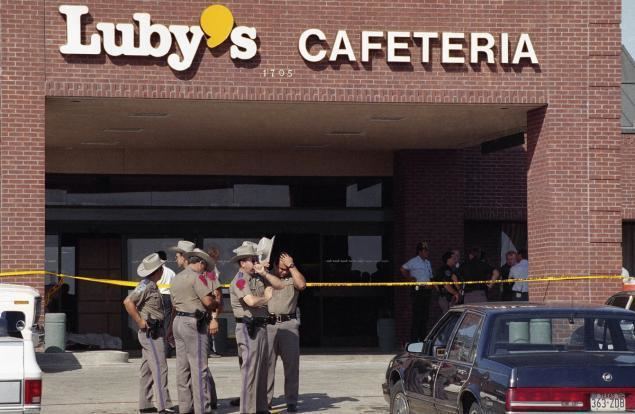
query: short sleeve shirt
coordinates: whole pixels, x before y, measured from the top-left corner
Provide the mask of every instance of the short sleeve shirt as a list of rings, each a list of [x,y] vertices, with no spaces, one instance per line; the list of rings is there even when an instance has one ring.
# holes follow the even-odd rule
[[[249,295],[257,297],[264,297],[264,293],[268,283],[262,278],[258,276],[253,276],[239,271],[231,282],[229,290],[230,292],[230,301],[234,317],[238,318],[247,317],[265,317],[269,314],[266,305],[261,307],[250,307],[244,302],[243,298]]]
[[[134,303],[142,319],[147,320],[151,318],[155,320],[164,320],[164,314],[161,297],[157,285],[152,281],[148,279],[143,279],[127,297],[132,303]]]
[[[206,296],[212,295],[215,290],[221,286],[216,275],[212,273],[208,275],[198,274],[188,267],[175,276],[171,285],[171,296],[173,305],[176,310],[182,312],[193,313],[197,310],[204,312],[207,311],[201,300]]]
[[[268,303],[268,309],[271,314],[290,314],[296,312],[297,303],[299,292],[295,287],[292,277],[282,278],[281,281],[284,285],[284,289],[274,290],[272,298]]]
[[[407,270],[410,271],[410,275],[415,278],[419,282],[429,282],[433,277],[432,270],[429,260],[423,259],[419,256],[415,256],[403,265],[402,267]]]

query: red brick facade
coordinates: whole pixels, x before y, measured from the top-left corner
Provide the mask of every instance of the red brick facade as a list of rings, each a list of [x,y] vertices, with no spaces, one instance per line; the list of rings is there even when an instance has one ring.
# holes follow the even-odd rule
[[[632,159],[634,144],[620,137],[620,0],[567,0],[535,1],[464,0],[408,2],[404,1],[283,2],[265,5],[254,0],[225,2],[235,16],[237,24],[257,27],[260,53],[251,63],[233,63],[226,46],[212,52],[201,46],[191,70],[176,73],[167,66],[164,59],[97,56],[62,56],[58,48],[66,42],[66,21],[57,9],[62,2],[1,0],[1,55],[2,75],[0,133],[1,269],[43,268],[44,214],[44,96],[122,97],[286,101],[389,102],[432,104],[527,104],[547,106],[528,113],[527,152],[515,149],[480,157],[477,150],[401,151],[395,155],[395,261],[397,265],[412,254],[415,242],[427,238],[435,247],[462,246],[464,219],[522,220],[528,218],[531,275],[572,274],[619,274],[622,217],[635,218],[634,168],[619,157]],[[419,48],[412,45],[413,65],[388,65],[383,52],[375,54],[371,65],[341,61],[331,64],[308,64],[298,55],[297,40],[302,30],[314,27],[325,31],[331,44],[338,29],[347,29],[359,60],[359,33],[363,30],[393,30],[510,33],[530,33],[540,65],[441,65],[438,42],[433,42],[431,64],[418,64]],[[90,8],[87,36],[95,32],[96,22],[130,22],[134,12],[148,12],[155,23],[194,25],[209,1],[196,0],[143,2],[127,0],[74,0],[62,3],[83,4]],[[620,287],[616,281],[532,285],[531,296],[539,298],[598,302]],[[267,69],[293,69],[294,77],[282,79],[262,76]],[[24,280],[42,288],[41,279]]]

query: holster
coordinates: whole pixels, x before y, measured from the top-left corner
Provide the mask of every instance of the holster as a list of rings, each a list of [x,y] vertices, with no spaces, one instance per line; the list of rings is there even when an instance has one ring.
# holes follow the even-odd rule
[[[150,318],[146,321],[148,327],[146,331],[146,335],[148,338],[157,339],[161,336],[162,322],[162,321]]]
[[[246,326],[248,334],[251,339],[255,339],[255,337],[257,326],[256,321],[251,317],[243,317],[242,319],[242,323]]]
[[[200,330],[206,328],[209,323],[211,320],[211,316],[209,313],[200,311],[201,310],[196,310],[195,313],[195,317],[197,321],[197,329]]]

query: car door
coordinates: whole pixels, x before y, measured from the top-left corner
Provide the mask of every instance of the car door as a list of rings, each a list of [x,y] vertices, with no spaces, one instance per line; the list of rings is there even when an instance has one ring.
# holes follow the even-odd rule
[[[445,358],[445,350],[462,314],[460,311],[450,311],[444,317],[435,327],[433,331],[427,337],[421,353],[417,355],[412,359],[412,363],[406,370],[406,374],[404,380],[404,385],[410,408],[412,413],[431,413],[434,409],[433,382],[440,363]]]
[[[476,347],[480,334],[483,317],[481,315],[471,312],[466,312],[459,325],[449,345],[446,358],[440,363],[434,385],[434,398],[436,411],[440,413],[457,413],[458,404],[460,393],[463,387],[468,380],[476,353]]]

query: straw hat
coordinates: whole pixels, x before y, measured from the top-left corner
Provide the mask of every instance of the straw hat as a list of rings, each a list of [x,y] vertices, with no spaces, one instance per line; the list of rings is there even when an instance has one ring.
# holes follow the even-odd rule
[[[242,245],[232,251],[236,254],[230,261],[233,262],[237,262],[243,259],[255,256],[258,256],[257,248],[257,244],[249,241],[244,241]]]
[[[192,252],[195,248],[195,243],[186,240],[182,240],[177,243],[177,246],[169,247],[168,250],[175,252],[177,252],[183,254],[188,252]]]
[[[213,259],[204,251],[200,249],[196,248],[195,247],[192,251],[188,252],[182,253],[185,258],[188,259],[191,257],[198,257],[202,259],[206,262],[207,266],[207,270],[213,271],[212,270],[214,269],[215,263]]]
[[[144,278],[150,275],[162,266],[166,261],[161,259],[157,253],[152,253],[144,258],[137,268],[137,272],[138,276]]]

